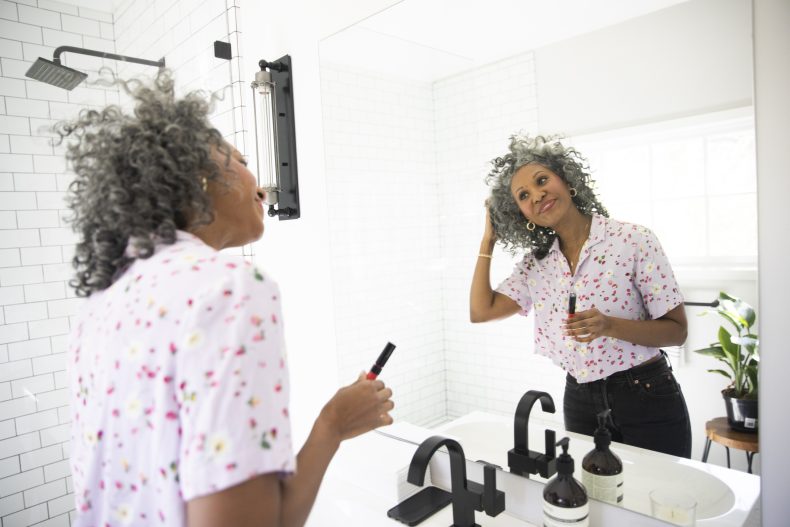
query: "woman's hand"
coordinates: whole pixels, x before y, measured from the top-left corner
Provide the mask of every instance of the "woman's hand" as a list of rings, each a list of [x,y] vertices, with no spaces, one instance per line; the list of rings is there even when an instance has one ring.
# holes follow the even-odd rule
[[[324,407],[319,418],[327,425],[328,431],[337,437],[338,441],[349,439],[384,425],[389,425],[394,421],[389,413],[394,407],[394,403],[391,399],[393,390],[386,388],[381,380],[367,380],[363,371],[355,383],[340,389]]]
[[[608,332],[611,327],[611,317],[603,314],[596,307],[588,310],[578,312],[566,319],[566,323],[564,327],[565,335],[578,342],[586,343],[603,336],[608,336]]]

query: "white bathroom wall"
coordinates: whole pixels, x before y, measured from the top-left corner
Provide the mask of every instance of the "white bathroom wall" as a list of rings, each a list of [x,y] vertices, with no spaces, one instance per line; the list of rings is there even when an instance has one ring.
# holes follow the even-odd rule
[[[0,1],[0,256],[0,473],[0,515],[3,527],[21,525],[68,526],[74,508],[68,457],[69,417],[65,346],[70,320],[81,304],[66,283],[71,277],[71,260],[75,238],[64,219],[64,198],[70,179],[61,147],[51,145],[48,127],[60,119],[73,117],[84,107],[100,108],[107,104],[125,102],[116,89],[90,84],[103,64],[125,77],[156,73],[150,66],[132,65],[118,68],[118,62],[70,53],[62,55],[64,64],[90,73],[87,81],[70,92],[23,77],[26,70],[38,56],[51,60],[55,47],[63,44],[157,60],[165,55],[181,90],[201,88],[212,92],[229,86],[212,119],[228,140],[244,152],[245,138],[242,111],[241,82],[233,74],[239,62],[237,7],[222,0],[189,0],[161,3],[127,0],[114,14],[47,0]],[[234,60],[228,61],[213,57],[213,40],[232,41]]]
[[[79,109],[87,106],[98,107],[118,100],[116,91],[82,85],[70,92],[23,77],[26,70],[38,56],[51,60],[54,48],[60,45],[113,49],[112,14],[44,0],[0,1],[0,101],[0,283],[0,436],[0,510],[3,526],[40,524],[50,526],[68,526],[73,503],[68,456],[69,423],[68,390],[66,383],[65,338],[79,303],[66,283],[71,274],[70,262],[74,238],[61,217],[64,210],[63,198],[70,178],[66,171],[62,148],[51,145],[48,127],[59,119],[76,115]],[[66,53],[63,57],[65,65],[94,72],[102,61]]]
[[[152,60],[165,57],[167,68],[173,71],[179,93],[201,89],[208,93],[215,93],[220,96],[210,120],[232,144],[245,154],[246,130],[244,124],[243,109],[247,86],[242,83],[239,73],[241,59],[238,22],[238,0],[181,0],[162,2],[151,0],[125,0],[115,12],[115,25],[117,53]],[[121,62],[118,74],[124,77],[155,74],[153,67]],[[213,47],[216,40],[232,43],[232,60],[215,58]]]
[[[445,367],[443,351],[442,281],[445,272],[440,255],[439,201],[434,139],[433,94],[430,85],[377,76],[346,67],[323,64],[321,73],[326,172],[332,279],[336,286],[334,304],[339,373],[346,379],[368,368],[388,340],[398,346],[382,377],[399,394],[394,416],[416,424],[430,424],[445,417]]]
[[[572,135],[628,126],[752,105],[752,46],[750,0],[692,0],[599,31],[595,31],[535,50],[540,108],[539,115],[542,131],[560,130]]]
[[[532,355],[533,329],[532,316],[525,321],[519,317],[493,323],[476,325],[469,322],[469,284],[476,261],[485,218],[483,202],[487,195],[484,179],[490,167],[490,160],[506,151],[508,136],[519,131],[534,133],[538,127],[538,106],[534,57],[531,51],[438,81],[434,85],[437,166],[441,214],[444,301],[443,310],[447,381],[448,417],[458,417],[476,408],[510,414],[526,388],[550,391],[557,401],[561,400],[562,378],[548,360],[536,357],[528,362],[525,358]],[[496,283],[509,274],[516,259],[496,248],[492,266],[492,281]]]

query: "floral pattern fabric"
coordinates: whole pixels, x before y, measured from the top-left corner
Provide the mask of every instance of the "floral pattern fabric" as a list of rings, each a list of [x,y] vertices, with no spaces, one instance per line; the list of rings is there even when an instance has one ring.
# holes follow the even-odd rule
[[[577,294],[576,312],[596,308],[605,315],[633,320],[658,319],[684,301],[668,260],[656,236],[648,228],[593,215],[589,236],[582,249],[574,276],[556,240],[542,261],[528,254],[514,267],[513,273],[497,287],[496,291],[509,297],[518,303],[524,316],[535,310],[535,352],[548,357],[582,383],[598,380],[646,361],[660,353],[659,348],[647,347],[608,337],[600,337],[589,343],[579,343],[564,335],[562,327],[566,320],[570,292]]]
[[[288,413],[289,388],[282,329],[279,290],[271,278],[236,256],[221,254],[186,232],[178,232],[176,244],[158,246],[153,257],[136,260],[110,288],[92,295],[81,310],[69,339],[72,422],[71,462],[77,513],[76,526],[185,525],[185,503],[193,498],[220,491],[261,474],[293,472],[295,466]]]

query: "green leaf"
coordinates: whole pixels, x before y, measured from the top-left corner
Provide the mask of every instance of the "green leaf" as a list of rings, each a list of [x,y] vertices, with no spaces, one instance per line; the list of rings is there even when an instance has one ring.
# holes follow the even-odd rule
[[[748,334],[743,337],[744,341],[743,345],[746,349],[749,356],[755,355],[759,355],[758,351],[759,347],[759,339],[756,335],[752,334]]]
[[[745,328],[743,322],[740,317],[736,313],[727,311],[720,308],[717,312],[724,318],[727,320],[735,327],[736,331],[740,333]]]
[[[706,355],[721,359],[726,359],[726,356],[721,346],[713,346],[711,347],[693,350],[694,352],[699,354]]]
[[[734,297],[733,297],[722,291],[719,295],[719,299],[720,301],[725,300],[733,301],[738,300]]]
[[[738,311],[741,317],[746,323],[746,327],[749,328],[753,325],[756,319],[756,315],[754,309],[750,305],[745,302],[741,301],[737,306]]]
[[[706,371],[713,373],[718,373],[722,375],[731,380],[733,376],[729,373],[723,370],[719,369],[709,369]]]
[[[759,341],[755,335],[748,334],[741,336],[733,336],[731,339],[732,342],[739,345],[753,348],[757,345]]]
[[[749,387],[748,394],[757,393],[758,381],[758,372],[756,367],[751,367],[751,366],[746,369],[746,373],[749,380]]]
[[[725,311],[731,317],[731,321],[736,320],[741,327],[748,329],[753,325],[756,319],[756,315],[754,309],[747,303],[739,298],[730,296],[723,292],[720,292],[719,301],[720,302],[719,309],[723,316]]]
[[[719,342],[722,347],[723,351],[731,365],[732,369],[736,371],[738,363],[738,345],[733,343],[731,334],[723,327],[719,328],[718,336]]]

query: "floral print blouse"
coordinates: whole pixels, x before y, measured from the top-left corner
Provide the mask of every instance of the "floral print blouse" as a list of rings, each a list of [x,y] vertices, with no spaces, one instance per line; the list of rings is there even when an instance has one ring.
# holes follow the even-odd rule
[[[546,256],[540,261],[529,253],[515,267],[511,275],[500,284],[496,291],[513,299],[522,309],[521,314],[526,316],[533,308],[535,313],[535,352],[550,358],[581,383],[598,380],[646,361],[660,353],[659,348],[647,347],[608,337],[600,337],[589,343],[579,343],[564,335],[562,327],[567,317],[569,296],[572,291],[577,294],[576,313],[594,307],[606,315],[633,320],[657,319],[682,303],[683,299],[668,260],[656,236],[648,229],[638,225],[621,222],[598,215],[593,215],[589,237],[583,246],[575,274],[571,275],[570,269],[556,239]]]
[[[71,463],[77,512],[76,526],[185,525],[185,501],[228,488],[263,473],[294,471],[295,466],[288,413],[289,392],[278,287],[268,276],[238,257],[219,253],[194,236],[178,231],[176,244],[158,246],[153,257],[136,260],[110,288],[91,295],[79,314],[69,342],[69,369],[71,385],[72,431]]]

